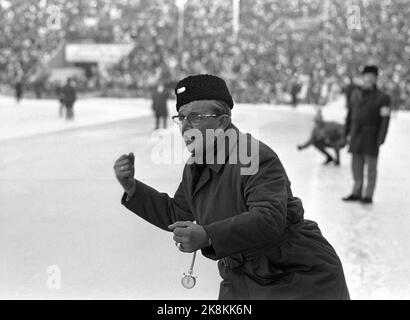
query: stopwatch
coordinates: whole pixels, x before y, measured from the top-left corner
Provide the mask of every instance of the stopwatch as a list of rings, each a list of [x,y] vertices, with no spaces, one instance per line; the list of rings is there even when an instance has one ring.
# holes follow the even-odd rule
[[[196,277],[193,276],[193,267],[195,262],[196,254],[196,250],[193,255],[192,263],[191,264],[190,268],[187,273],[184,273],[182,278],[181,280],[182,286],[186,288],[187,289],[191,289],[195,286],[196,282]]]
[[[184,272],[184,275],[182,279],[181,280],[182,285],[187,289],[191,289],[195,286],[196,282],[196,277],[193,276],[189,274],[185,274]]]

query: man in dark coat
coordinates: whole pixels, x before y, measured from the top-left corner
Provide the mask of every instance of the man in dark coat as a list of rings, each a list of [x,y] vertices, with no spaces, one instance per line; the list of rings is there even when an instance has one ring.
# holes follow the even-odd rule
[[[293,107],[297,107],[298,103],[298,95],[302,88],[300,83],[299,82],[297,77],[296,76],[292,82],[290,92],[292,101],[291,102],[291,103]]]
[[[66,119],[69,120],[73,120],[74,118],[74,114],[73,107],[77,97],[74,81],[72,79],[68,79],[66,85],[61,89],[63,102],[64,103],[66,110]]]
[[[160,121],[161,118],[163,122],[163,128],[166,128],[167,126],[168,109],[167,106],[168,92],[164,84],[160,84],[155,88],[154,88],[152,96],[152,108],[154,111],[155,116],[156,120],[155,129],[159,129]]]
[[[385,142],[391,113],[391,104],[389,95],[380,91],[377,86],[378,68],[375,66],[366,66],[363,71],[363,83],[362,88],[354,89],[351,94],[349,107],[345,126],[347,139],[350,140],[349,146],[349,150],[352,154],[352,170],[354,182],[353,190],[351,194],[343,199],[345,201],[360,201],[365,204],[372,203],[376,183],[378,155],[380,146]],[[364,169],[367,165],[367,185],[365,190],[363,190],[364,178]]]
[[[340,166],[340,149],[344,147],[346,143],[345,140],[345,130],[343,125],[333,121],[324,121],[320,109],[314,119],[315,125],[313,129],[310,137],[306,143],[297,146],[298,150],[302,150],[312,145],[318,149],[322,153],[327,157],[324,163],[326,165],[333,161],[336,166]],[[335,159],[327,152],[326,148],[333,148],[335,152]]]
[[[209,75],[195,75],[181,80],[175,88],[178,115],[172,118],[179,123],[187,148],[192,154],[184,168],[182,180],[174,196],[170,197],[135,179],[134,157],[132,153],[120,157],[114,164],[114,170],[117,178],[125,191],[121,201],[124,206],[144,219],[160,228],[175,233],[173,238],[181,252],[194,252],[200,249],[205,257],[218,261],[219,272],[223,280],[220,285],[219,299],[350,299],[341,263],[335,251],[322,235],[317,223],[305,219],[301,200],[293,196],[287,175],[277,155],[271,148],[247,134],[242,133],[231,121],[231,110],[234,102],[223,79]],[[214,137],[209,133],[217,133]]]
[[[16,101],[18,104],[21,100],[23,96],[23,91],[24,87],[22,78],[19,78],[15,83],[15,93]]]

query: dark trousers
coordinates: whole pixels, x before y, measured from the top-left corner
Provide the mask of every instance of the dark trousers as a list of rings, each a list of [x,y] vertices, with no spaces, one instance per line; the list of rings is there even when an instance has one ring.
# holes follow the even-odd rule
[[[59,117],[62,117],[63,115],[63,114],[65,107],[64,101],[60,100],[59,99],[60,104],[59,109]]]
[[[23,94],[22,90],[16,90],[16,94],[14,95],[16,95],[16,99],[17,103],[20,102],[21,98],[22,99]]]
[[[74,119],[74,115],[73,108],[74,102],[65,102],[66,112],[66,119],[68,120],[72,120]]]
[[[292,95],[292,105],[293,107],[297,107],[298,103],[298,98],[296,94]]]
[[[368,197],[372,198],[375,189],[377,174],[377,167],[378,157],[374,156],[352,153],[352,170],[354,181],[353,191],[352,194],[358,196],[362,196],[364,187],[364,177],[365,165],[367,168],[367,183],[364,195],[364,197]]]
[[[156,120],[155,129],[159,129],[160,122],[160,118],[164,119],[163,120],[163,127],[164,129],[167,128],[167,118],[166,116],[156,115]]]

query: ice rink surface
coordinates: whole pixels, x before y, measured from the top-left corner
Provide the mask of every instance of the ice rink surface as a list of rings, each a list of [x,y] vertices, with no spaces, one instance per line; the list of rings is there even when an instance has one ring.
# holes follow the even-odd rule
[[[113,172],[114,161],[121,155],[133,151],[136,157],[136,178],[172,196],[181,180],[183,161],[172,164],[157,164],[153,156],[153,151],[161,139],[177,136],[177,127],[171,122],[168,130],[152,134],[154,121],[147,100],[89,99],[81,101],[76,105],[76,120],[69,124],[57,117],[57,103],[53,101],[24,100],[18,107],[10,98],[0,98],[0,299],[217,299],[220,279],[215,262],[198,255],[194,271],[198,278],[196,287],[190,290],[184,289],[180,283],[181,276],[189,267],[192,255],[180,253],[175,246],[171,234],[160,230],[130,212],[120,204],[122,192]],[[306,218],[317,222],[323,233],[341,258],[352,299],[410,299],[410,164],[409,113],[401,112],[392,117],[386,142],[379,158],[379,173],[374,202],[371,206],[341,202],[341,198],[351,192],[350,155],[343,149],[340,167],[321,165],[324,157],[312,148],[297,152],[296,145],[307,140],[313,124],[314,108],[303,105],[295,109],[285,105],[236,105],[233,110],[233,121],[242,131],[252,133],[270,146],[279,156],[290,178],[294,195],[302,199]],[[341,99],[323,109],[324,118],[342,121],[345,110]],[[58,276],[58,270],[62,284],[59,289],[50,289],[50,277]],[[169,102],[170,113],[174,114],[174,104]]]

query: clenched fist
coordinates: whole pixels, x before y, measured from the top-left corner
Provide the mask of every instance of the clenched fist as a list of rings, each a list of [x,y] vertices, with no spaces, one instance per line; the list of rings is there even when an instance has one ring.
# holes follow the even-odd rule
[[[135,158],[133,153],[129,153],[128,155],[123,155],[116,160],[114,166],[114,171],[117,178],[119,182],[122,186],[127,194],[129,194],[133,192],[135,182],[134,177],[135,171],[134,164]]]

